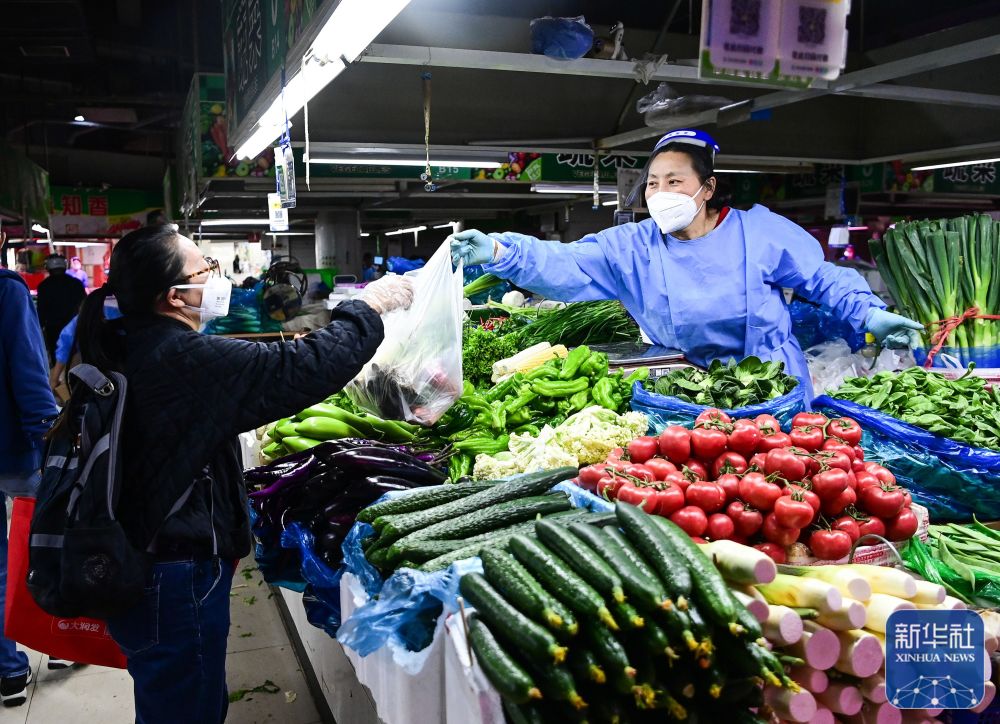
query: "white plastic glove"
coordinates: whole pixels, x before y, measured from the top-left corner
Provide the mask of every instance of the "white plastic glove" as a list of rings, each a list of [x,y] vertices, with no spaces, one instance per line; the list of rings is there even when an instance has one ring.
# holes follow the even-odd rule
[[[366,303],[375,311],[381,315],[399,309],[406,309],[412,304],[414,293],[414,286],[411,278],[400,275],[388,275],[368,284],[357,298]]]

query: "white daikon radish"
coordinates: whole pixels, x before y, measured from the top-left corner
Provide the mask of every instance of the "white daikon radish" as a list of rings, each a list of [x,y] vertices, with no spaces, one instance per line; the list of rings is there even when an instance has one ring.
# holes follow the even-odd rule
[[[946,596],[943,602],[939,604],[917,604],[917,608],[924,610],[949,610],[966,609],[967,605],[960,600],[951,596]]]
[[[816,700],[812,693],[803,690],[793,693],[789,689],[770,687],[764,689],[765,702],[769,705],[782,720],[804,724],[813,721],[817,708]]]
[[[790,678],[805,689],[815,694],[823,692],[828,688],[829,682],[829,678],[825,672],[806,666],[793,667],[789,674]]]
[[[881,593],[907,599],[914,597],[917,593],[916,580],[909,574],[903,571],[889,567],[860,564],[847,564],[839,567],[854,571],[865,577],[874,593]]]
[[[880,675],[866,678],[859,683],[859,688],[865,698],[873,703],[879,704],[887,702],[886,687],[884,677]]]
[[[859,690],[853,686],[838,682],[831,682],[827,690],[817,696],[817,700],[836,714],[847,715],[854,715],[861,711],[864,700]]]
[[[813,724],[836,724],[836,719],[833,713],[828,709],[819,705],[813,719]]]
[[[780,646],[796,643],[802,637],[803,627],[803,622],[799,615],[792,609],[785,606],[771,605],[763,627],[765,638]]]
[[[840,672],[864,679],[875,674],[881,669],[884,662],[884,655],[880,642],[872,635],[859,630],[839,632],[836,634],[841,645],[841,651],[834,668]]]
[[[768,555],[754,548],[727,540],[719,540],[702,545],[702,550],[711,558],[725,579],[733,583],[750,585],[769,583],[774,580],[777,572],[776,564]]]
[[[866,605],[867,618],[866,623],[866,628],[884,633],[886,632],[887,618],[895,611],[913,609],[917,608],[913,603],[895,596],[881,593],[874,593]]]
[[[876,704],[865,701],[860,712],[852,716],[843,716],[842,721],[846,724],[901,724],[903,717],[902,711],[888,703]]]
[[[768,621],[769,609],[769,605],[763,600],[755,598],[735,589],[731,589],[733,596],[761,623]]]
[[[821,612],[831,612],[839,610],[842,604],[843,597],[837,588],[823,581],[810,578],[792,576],[785,574],[778,574],[773,582],[757,586],[762,595],[772,604],[804,608],[814,608]]]
[[[802,623],[804,629],[800,640],[786,648],[796,657],[803,659],[812,668],[824,671],[833,667],[840,655],[840,643],[834,632],[825,629],[810,621],[806,621]]]
[[[915,580],[917,590],[916,595],[910,599],[914,604],[934,605],[938,605],[944,602],[947,592],[945,588],[938,584],[922,580]]]
[[[840,609],[833,612],[822,612],[815,619],[817,623],[833,630],[842,631],[856,629],[864,627],[867,615],[863,602],[849,598],[844,598]]]
[[[820,566],[779,566],[779,572],[821,580],[834,586],[845,596],[861,601],[867,601],[872,592],[872,588],[865,576],[844,566],[834,565],[822,565]]]

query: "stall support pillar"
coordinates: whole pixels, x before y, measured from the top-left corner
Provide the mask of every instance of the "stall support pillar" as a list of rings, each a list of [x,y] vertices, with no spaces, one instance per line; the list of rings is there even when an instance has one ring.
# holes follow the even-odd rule
[[[318,268],[327,268],[336,267],[341,274],[354,274],[360,277],[362,258],[362,249],[359,214],[356,210],[327,210],[318,212],[315,228],[315,240],[316,262]]]

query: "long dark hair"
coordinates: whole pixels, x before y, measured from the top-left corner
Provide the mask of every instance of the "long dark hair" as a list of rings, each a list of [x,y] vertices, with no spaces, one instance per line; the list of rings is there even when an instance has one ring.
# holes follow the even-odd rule
[[[116,370],[121,371],[124,361],[121,319],[108,321],[104,317],[104,302],[110,296],[114,296],[124,317],[132,320],[153,315],[157,303],[182,276],[184,261],[178,243],[179,234],[175,225],[168,224],[141,228],[126,235],[116,245],[111,256],[108,282],[87,297],[80,310],[76,338],[83,362],[93,365],[104,371]]]
[[[656,151],[649,159],[650,166],[653,159],[660,154],[668,151],[682,153],[689,157],[693,168],[701,184],[705,184],[709,178],[716,177],[716,183],[713,197],[706,203],[707,209],[720,210],[731,203],[731,194],[727,183],[715,175],[714,166],[714,158],[710,149],[683,142],[671,142]]]

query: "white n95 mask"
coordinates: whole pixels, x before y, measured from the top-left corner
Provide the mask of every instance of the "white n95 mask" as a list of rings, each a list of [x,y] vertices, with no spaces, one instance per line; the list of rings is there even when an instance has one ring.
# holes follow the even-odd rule
[[[704,189],[704,183],[692,197],[683,193],[662,191],[655,193],[646,200],[646,205],[653,219],[663,234],[672,233],[687,228],[693,221],[704,204],[696,205],[694,198]]]
[[[205,284],[186,284],[176,285],[172,288],[181,289],[203,289],[202,300],[200,307],[184,306],[199,312],[201,325],[205,324],[211,319],[228,316],[232,289],[232,283],[224,277],[211,277]]]

